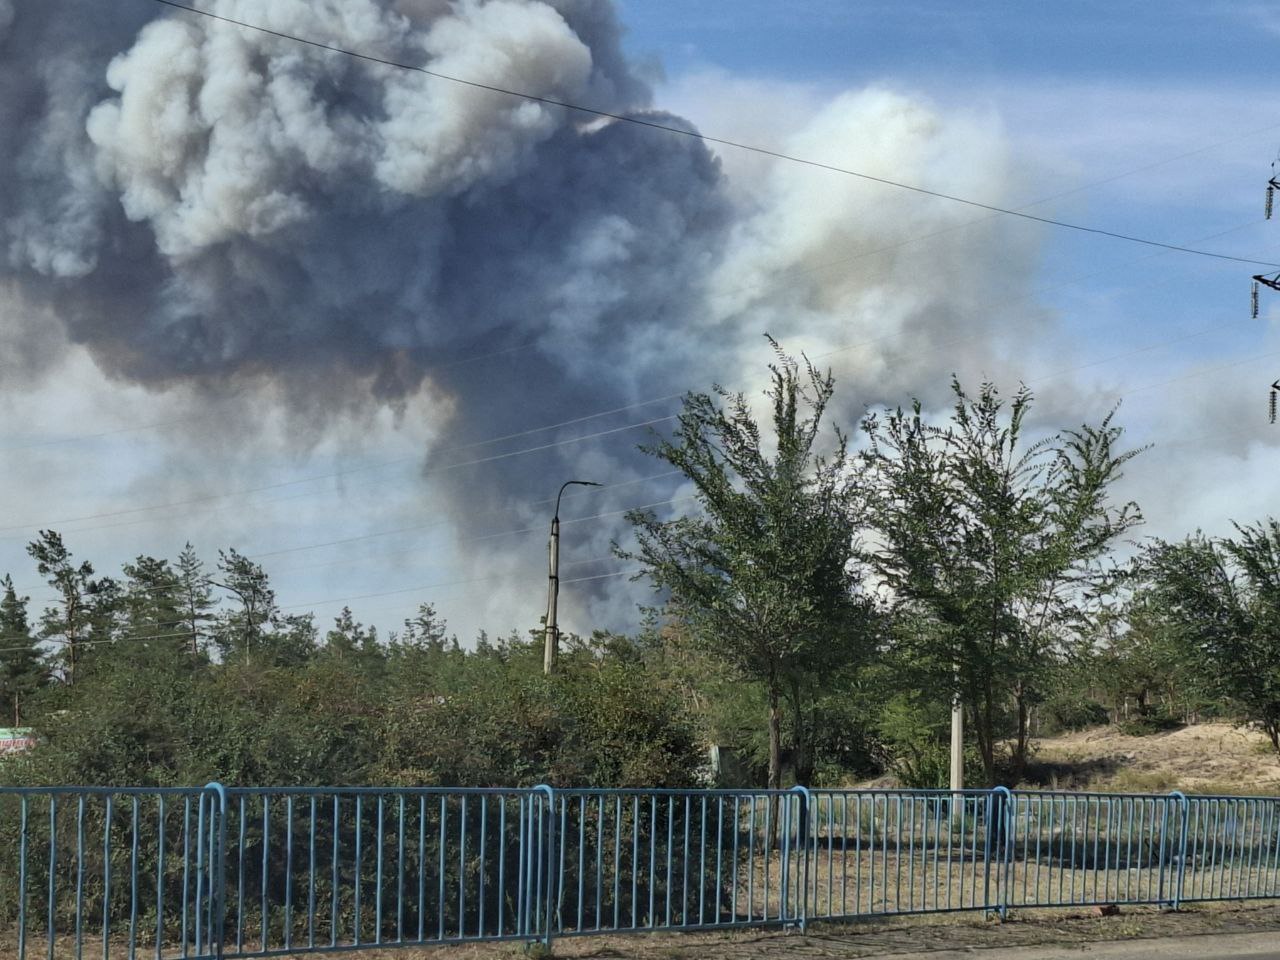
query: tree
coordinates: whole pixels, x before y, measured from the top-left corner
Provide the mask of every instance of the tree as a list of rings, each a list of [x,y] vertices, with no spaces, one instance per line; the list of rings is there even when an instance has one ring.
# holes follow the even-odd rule
[[[663,522],[650,512],[631,512],[638,547],[619,554],[639,561],[656,591],[669,591],[668,613],[684,622],[695,642],[745,679],[762,682],[767,697],[769,749],[768,787],[781,788],[783,697],[792,697],[798,754],[808,749],[804,707],[813,694],[812,682],[862,652],[868,644],[869,607],[856,594],[857,580],[853,564],[856,491],[845,438],[836,430],[829,457],[817,453],[821,420],[833,392],[833,380],[805,362],[803,379],[797,363],[779,352],[768,391],[776,453],[767,454],[761,431],[744,396],[715,388],[715,395],[691,394],[685,398],[675,437],[642,449],[676,467],[694,486],[701,513]]]
[[[1238,537],[1211,540],[1198,533],[1181,543],[1157,542],[1142,559],[1153,609],[1162,612],[1163,627],[1186,644],[1202,666],[1201,675],[1223,696],[1230,698],[1267,734],[1275,751],[1280,755],[1280,521],[1273,518],[1253,526],[1235,525]]]
[[[1006,711],[1013,714],[1012,779],[1020,779],[1028,756],[1031,708],[1044,697],[1047,678],[1068,637],[1086,617],[1108,581],[1105,561],[1112,544],[1142,518],[1135,504],[1111,505],[1108,494],[1123,465],[1139,451],[1116,452],[1122,431],[1107,416],[1100,425],[1060,432],[1026,445],[1023,426],[1033,398],[1023,386],[1007,406],[990,382],[971,398],[954,378],[952,421],[943,428],[925,423],[920,405],[863,421],[870,444],[863,460],[874,479],[870,515],[878,546],[872,553],[874,566],[892,593],[898,614],[910,616],[914,629],[902,638],[939,693],[959,697],[967,708],[988,783],[995,784],[997,743],[1002,738]]]
[[[11,717],[15,727],[22,725],[22,708],[28,697],[45,682],[47,674],[43,665],[37,639],[32,635],[27,612],[28,597],[18,597],[10,576],[6,575],[0,582],[4,594],[0,601],[0,712],[6,720]]]
[[[191,542],[187,542],[178,558],[176,570],[182,615],[183,627],[187,632],[190,652],[194,658],[200,654],[200,638],[203,632],[202,625],[212,619],[211,612],[215,606],[209,578],[204,574],[203,564],[196,554]]]
[[[42,530],[39,539],[28,544],[27,552],[37,563],[37,570],[61,596],[60,607],[48,607],[41,618],[42,638],[60,640],[64,645],[65,674],[68,685],[74,684],[83,644],[86,640],[93,618],[91,593],[95,585],[92,565],[87,561],[76,564],[59,534],[51,530]]]
[[[324,655],[375,675],[383,666],[386,658],[384,649],[380,646],[376,627],[367,628],[356,620],[350,608],[345,606],[334,621],[334,625],[325,636],[322,650]]]
[[[231,592],[241,604],[239,609],[226,612],[219,617],[217,642],[224,656],[236,655],[248,661],[264,643],[268,626],[277,612],[275,597],[264,569],[231,547],[228,551],[219,550],[218,569],[222,579],[214,584]]]
[[[176,573],[168,561],[146,556],[140,556],[123,567],[126,579],[122,604],[125,618],[124,631],[130,642],[138,642],[137,638],[151,638],[175,647],[183,646],[186,639],[182,626],[180,583]]]

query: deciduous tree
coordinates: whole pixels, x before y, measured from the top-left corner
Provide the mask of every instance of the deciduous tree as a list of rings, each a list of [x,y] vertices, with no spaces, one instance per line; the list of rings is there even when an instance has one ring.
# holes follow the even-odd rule
[[[768,787],[780,788],[784,699],[791,698],[798,741],[806,737],[806,705],[813,695],[813,682],[864,651],[872,622],[866,602],[859,596],[854,547],[857,490],[845,438],[836,430],[826,456],[819,451],[822,419],[833,393],[833,381],[806,361],[803,366],[779,353],[767,393],[773,434],[767,440],[744,395],[717,389],[714,394],[690,394],[685,400],[674,439],[662,440],[645,450],[675,467],[693,484],[700,512],[665,521],[646,511],[630,513],[638,544],[633,552],[619,551],[642,562],[644,575],[657,590],[669,592],[668,612],[685,622],[695,643],[745,678],[763,683],[767,698],[769,746]]]

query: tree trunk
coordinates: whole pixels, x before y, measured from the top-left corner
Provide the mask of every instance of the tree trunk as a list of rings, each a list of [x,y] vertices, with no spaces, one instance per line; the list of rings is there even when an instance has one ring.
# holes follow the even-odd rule
[[[983,767],[985,786],[989,788],[995,785],[995,749],[994,712],[992,691],[988,682],[981,697],[973,699],[971,711],[975,741],[976,739]]]
[[[769,754],[767,787],[771,790],[781,790],[781,746],[780,697],[776,680],[770,678],[768,686],[768,697],[769,713],[768,720]]]
[[[1015,700],[1017,715],[1017,734],[1012,757],[1012,778],[1015,783],[1021,781],[1025,773],[1028,757],[1030,733],[1030,708],[1028,704],[1025,691],[1019,686],[1015,695]]]
[[[809,785],[813,778],[815,759],[813,747],[813,723],[805,716],[803,691],[799,679],[792,679],[790,686],[790,694],[791,706],[794,718],[794,731],[793,758],[795,777],[797,784]]]
[[[795,778],[796,783],[807,786],[812,782],[814,769],[814,753],[811,748],[812,740],[812,725],[805,719],[801,683],[796,677],[791,679],[791,696],[795,727],[793,759]],[[809,811],[807,803],[800,801],[796,836],[800,839],[809,835]]]
[[[198,642],[197,619],[197,613],[195,606],[194,598],[189,592],[188,599],[189,606],[188,609],[191,628],[191,655],[193,659],[198,659],[199,651]]]

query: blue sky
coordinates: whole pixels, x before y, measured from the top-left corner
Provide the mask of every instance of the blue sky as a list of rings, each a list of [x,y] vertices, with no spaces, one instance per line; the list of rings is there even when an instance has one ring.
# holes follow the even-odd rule
[[[917,83],[923,79],[946,84],[1057,78],[1070,82],[1097,81],[1266,82],[1276,34],[1274,5],[1262,3],[1177,2],[1159,5],[1071,1],[1062,3],[942,2],[807,2],[788,5],[749,0],[736,4],[713,2],[689,4],[671,0],[623,0],[620,6],[633,53],[658,57],[673,75],[710,63],[736,73],[795,81],[845,85],[885,79]]]
[[[1249,258],[1280,261],[1280,220],[1262,223],[1263,189],[1280,146],[1280,113],[1267,101],[1280,19],[1270,5],[1246,3],[1065,4],[967,4],[621,0],[627,51],[653,79],[656,105],[691,119],[704,132],[1014,208],[1051,197],[1031,209],[1037,214]],[[716,281],[729,302],[758,278],[816,277],[804,300],[766,291],[725,336],[741,343],[705,369],[707,382],[762,368],[761,326],[783,324],[791,345],[817,356],[858,343],[864,347],[831,355],[852,417],[868,397],[944,399],[949,370],[1035,388],[1045,429],[1101,418],[1118,402],[1133,444],[1153,444],[1129,469],[1123,492],[1144,506],[1149,534],[1169,536],[1275,515],[1280,428],[1266,423],[1266,386],[1280,374],[1280,296],[1263,292],[1263,317],[1249,318],[1249,268],[1016,221],[982,221],[980,211],[718,149],[744,217],[733,266]],[[359,618],[392,629],[421,600],[432,600],[464,637],[534,625],[543,603],[546,505],[536,496],[491,515],[458,517],[423,473],[420,457],[444,402],[427,396],[368,420],[333,424],[319,441],[299,442],[291,421],[264,407],[252,439],[219,434],[216,409],[104,378],[83,353],[71,350],[57,378],[4,394],[6,468],[0,480],[9,518],[0,534],[0,566],[38,599],[46,596],[21,548],[36,526],[58,525],[75,551],[109,572],[140,552],[174,557],[189,538],[210,561],[222,545],[261,555],[290,613],[314,608],[322,628],[348,597]],[[607,618],[622,627],[643,590],[617,578],[589,604],[567,586],[562,609],[568,627],[585,630]],[[672,495],[670,485],[640,483],[641,468],[609,479],[632,484],[606,503],[588,492],[566,502],[566,517],[583,517]],[[584,576],[619,570],[605,561],[610,531],[586,521],[566,529],[566,555]],[[858,118],[893,119],[909,112],[929,132],[901,149],[880,126],[858,126]],[[193,418],[209,439],[198,451],[149,425]],[[613,468],[585,444],[561,468],[600,475]],[[514,408],[503,413],[503,434],[542,425]],[[466,544],[493,533],[504,547],[468,559]],[[790,249],[819,221],[824,229],[803,256]],[[892,262],[873,251],[881,239],[911,252]],[[914,336],[906,353],[865,344]],[[548,477],[530,476],[530,490],[554,486]],[[173,508],[129,514],[138,505],[165,504]],[[880,329],[863,315],[897,317]]]

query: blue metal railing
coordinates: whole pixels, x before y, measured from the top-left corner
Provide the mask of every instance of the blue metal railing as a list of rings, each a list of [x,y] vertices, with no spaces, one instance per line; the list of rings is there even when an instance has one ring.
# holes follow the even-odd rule
[[[486,941],[549,941],[563,936],[806,924],[874,915],[1015,909],[1117,903],[1177,906],[1185,902],[1280,897],[1280,798],[1013,791],[814,790],[765,791],[572,789],[322,788],[228,788],[214,783],[200,789],[0,788],[0,942],[20,960],[88,956],[198,960]]]

